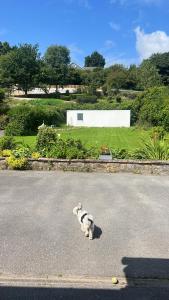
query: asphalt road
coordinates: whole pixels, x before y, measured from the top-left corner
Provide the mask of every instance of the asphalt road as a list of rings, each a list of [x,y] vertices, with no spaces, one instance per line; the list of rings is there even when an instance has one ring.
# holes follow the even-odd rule
[[[0,171],[0,275],[47,276],[88,276],[109,277],[113,276],[145,278],[169,278],[169,177],[119,174],[75,173],[53,172],[40,172],[26,171],[22,172],[8,171]],[[91,241],[84,237],[76,218],[72,213],[72,209],[80,200],[83,204],[84,208],[94,215],[95,223],[97,227],[95,240]]]

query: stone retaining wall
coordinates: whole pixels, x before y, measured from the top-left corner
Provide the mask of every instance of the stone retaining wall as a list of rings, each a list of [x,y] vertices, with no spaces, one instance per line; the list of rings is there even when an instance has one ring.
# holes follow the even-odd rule
[[[37,160],[33,159],[29,159],[28,170],[35,170],[39,171],[42,170],[44,171],[49,170],[56,171],[60,170],[65,171],[90,172],[101,172],[108,173],[125,172],[137,174],[144,174],[165,175],[169,175],[169,161],[154,161],[132,160],[112,160],[108,161],[100,160],[77,160],[57,159],[53,159],[41,158]],[[0,158],[0,170],[4,170],[8,169],[6,162],[4,158]]]

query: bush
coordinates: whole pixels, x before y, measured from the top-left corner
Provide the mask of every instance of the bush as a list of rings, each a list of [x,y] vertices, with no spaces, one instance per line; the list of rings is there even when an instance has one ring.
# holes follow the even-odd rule
[[[4,100],[5,98],[5,93],[4,89],[0,88],[0,102]]]
[[[34,152],[31,154],[31,158],[35,159],[39,159],[41,156],[39,152]]]
[[[10,150],[15,148],[16,146],[16,144],[13,137],[9,136],[5,136],[1,138],[0,139],[0,150],[6,150],[6,149]]]
[[[134,154],[133,152],[133,157],[138,159],[142,159],[159,160],[168,160],[169,158],[169,145],[168,141],[161,140],[155,139],[157,140],[151,140],[148,142],[144,143],[144,146],[140,149],[135,150]]]
[[[22,157],[20,158],[16,158],[13,156],[11,156],[6,159],[7,164],[9,167],[10,168],[16,170],[25,170],[27,168],[28,162],[27,158]]]
[[[131,155],[127,149],[111,149],[112,158],[121,159],[128,159],[132,156]]]
[[[3,114],[1,115],[0,116],[0,129],[3,130],[4,130],[8,123],[9,119],[7,115]]]
[[[151,130],[150,136],[152,140],[158,140],[156,139],[160,140],[164,139],[165,135],[166,135],[166,131],[165,130],[162,126],[157,126],[159,127],[153,127]]]
[[[82,104],[87,103],[92,103],[92,104],[97,102],[97,96],[94,96],[84,95],[83,94],[76,97],[77,104],[78,103]]]
[[[56,129],[45,126],[46,127],[41,128],[38,133],[36,143],[36,149],[41,153],[47,155],[45,154],[49,153],[56,144],[58,140],[58,135]]]
[[[16,119],[17,120],[11,120],[13,121],[9,122],[5,129],[5,134],[8,136],[20,136],[24,135],[25,131],[24,124],[22,120],[20,120],[20,121]]]
[[[22,135],[31,135],[37,132],[39,125],[41,125],[45,120],[45,124],[58,126],[65,121],[65,114],[64,112],[52,107],[43,107],[24,105],[20,105],[18,106],[13,108],[8,112],[10,122],[7,126],[5,131],[7,135],[15,135],[13,136]]]
[[[72,98],[71,95],[61,95],[60,98],[61,99],[65,101],[69,101],[73,99]]]

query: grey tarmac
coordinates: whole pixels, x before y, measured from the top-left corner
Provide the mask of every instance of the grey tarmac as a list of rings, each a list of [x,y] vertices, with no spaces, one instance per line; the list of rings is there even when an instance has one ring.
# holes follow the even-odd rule
[[[32,276],[38,278],[44,277],[65,278],[69,277],[84,278],[106,278],[111,281],[111,277],[123,278],[127,283],[125,287],[121,286],[105,289],[107,293],[107,300],[112,290],[116,298],[110,299],[122,299],[126,292],[134,292],[135,288],[130,284],[136,280],[159,280],[158,286],[143,287],[139,285],[136,290],[144,291],[151,296],[153,291],[164,293],[163,300],[168,293],[169,263],[169,176],[149,176],[125,174],[121,173],[117,174],[59,172],[13,171],[0,171],[0,278],[6,278],[6,283],[16,294],[22,292],[26,287],[20,290],[17,286],[13,287],[8,282],[8,278],[20,277],[27,278]],[[91,241],[84,237],[76,218],[72,213],[72,209],[79,201],[83,203],[84,208],[94,215],[96,230],[95,240]],[[68,296],[70,287],[63,287],[51,287],[56,294],[60,292]],[[91,297],[95,297],[99,290],[96,286],[92,290],[90,285],[85,285],[86,294],[91,289]],[[74,289],[75,294],[82,299],[85,293],[79,294],[83,290],[81,286]],[[0,289],[0,294],[7,293],[4,282]],[[162,287],[159,283],[165,280],[166,284]],[[38,291],[32,286],[32,294]],[[159,299],[157,298],[145,298],[143,294],[141,299]],[[41,293],[40,286],[38,290]]]

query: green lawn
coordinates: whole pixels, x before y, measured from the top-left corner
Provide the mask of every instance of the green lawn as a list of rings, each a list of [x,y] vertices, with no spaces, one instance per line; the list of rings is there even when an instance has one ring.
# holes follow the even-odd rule
[[[61,133],[61,138],[66,139],[68,138],[79,139],[88,147],[93,146],[97,146],[98,148],[102,145],[106,145],[110,147],[119,148],[125,148],[131,150],[135,149],[140,146],[144,140],[148,139],[149,135],[148,131],[146,131],[132,127],[133,128],[58,128],[58,133]],[[16,137],[16,141],[21,141],[27,144],[29,144],[32,148],[35,144],[36,136],[28,136],[24,137]]]

